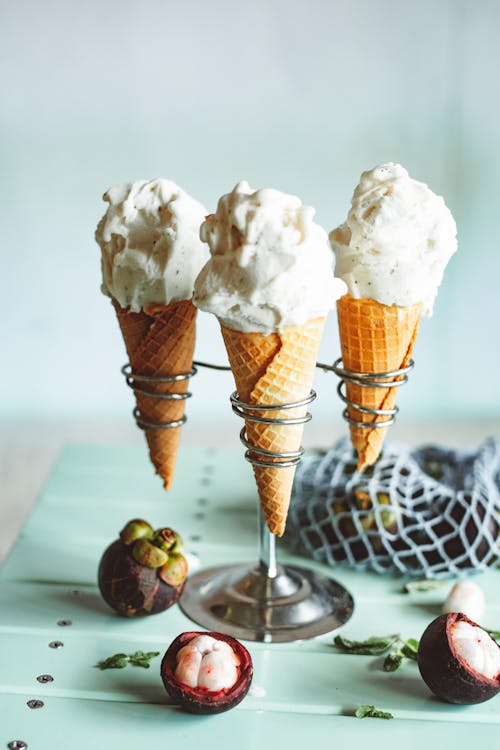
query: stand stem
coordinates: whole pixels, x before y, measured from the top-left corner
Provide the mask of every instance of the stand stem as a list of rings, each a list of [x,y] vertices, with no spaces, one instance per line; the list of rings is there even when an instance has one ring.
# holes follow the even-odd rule
[[[259,565],[260,569],[267,578],[276,578],[278,573],[277,566],[275,540],[275,535],[269,531],[265,518],[259,504],[258,515],[259,558]]]

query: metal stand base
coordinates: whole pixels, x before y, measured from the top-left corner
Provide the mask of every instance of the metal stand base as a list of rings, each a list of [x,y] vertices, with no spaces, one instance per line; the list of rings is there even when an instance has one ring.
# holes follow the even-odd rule
[[[308,569],[278,565],[276,554],[276,537],[269,529],[259,504],[258,523],[259,561],[257,565],[233,565],[209,568],[189,577],[179,603],[182,610],[193,621],[210,630],[222,632],[237,638],[265,642],[288,642],[316,636],[334,630],[350,618],[354,606],[352,597],[341,585],[332,579]],[[278,430],[289,425],[302,425],[312,418],[305,408],[316,396],[312,390],[304,399],[291,403],[265,406],[243,402],[236,391],[231,396],[232,410],[247,423],[277,426]],[[284,452],[270,451],[254,444],[248,440],[245,426],[239,436],[246,448],[245,458],[255,466],[277,470],[298,465],[304,448]],[[296,416],[283,417],[293,409]]]
[[[266,573],[266,567],[262,565],[236,566],[232,565],[209,568],[189,577],[179,604],[183,612],[196,623],[210,630],[222,632],[238,638],[263,642],[288,642],[320,635],[331,631],[343,624],[350,618],[354,608],[353,599],[347,590],[334,580],[310,570],[293,566],[277,566],[275,576],[269,577]]]

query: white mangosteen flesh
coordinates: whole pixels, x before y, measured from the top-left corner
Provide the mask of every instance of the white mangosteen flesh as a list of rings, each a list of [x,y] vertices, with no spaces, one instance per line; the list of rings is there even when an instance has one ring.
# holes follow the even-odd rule
[[[490,679],[495,679],[500,673],[500,650],[492,638],[483,630],[478,626],[465,621],[457,621],[453,628],[453,642],[455,649],[457,655],[475,671],[484,676]]]
[[[467,617],[475,622],[481,622],[485,609],[485,596],[478,584],[471,580],[463,580],[456,583],[450,591],[442,609],[443,613],[460,612],[464,613]]]
[[[194,638],[186,645],[179,650],[176,656],[177,665],[175,671],[175,676],[177,680],[193,688],[199,687],[211,691],[227,690],[235,684],[238,676],[239,659],[227,641],[218,640],[208,635],[202,635]]]

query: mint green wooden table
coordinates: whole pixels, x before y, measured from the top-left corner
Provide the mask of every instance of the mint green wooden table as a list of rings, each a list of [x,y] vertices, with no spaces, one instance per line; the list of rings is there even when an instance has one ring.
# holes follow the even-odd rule
[[[102,602],[95,582],[100,554],[128,519],[141,514],[155,526],[170,525],[182,532],[189,552],[205,567],[228,562],[255,562],[257,554],[255,489],[251,469],[239,451],[195,450],[182,446],[173,490],[166,495],[141,446],[67,446],[2,570],[0,578],[0,750],[21,739],[30,750],[174,748],[178,750],[204,748],[251,750],[282,741],[287,749],[340,747],[343,742],[364,744],[372,749],[437,747],[445,744],[459,747],[480,740],[497,747],[500,727],[499,697],[478,706],[458,707],[439,702],[430,694],[413,662],[394,673],[383,673],[380,659],[339,654],[331,645],[332,634],[290,644],[247,643],[255,665],[252,691],[236,709],[216,716],[198,717],[183,713],[169,702],[159,676],[159,657],[148,670],[130,666],[123,670],[100,671],[93,665],[110,654],[141,649],[163,651],[184,630],[197,629],[176,606],[162,614],[138,620],[121,620]],[[355,597],[355,613],[340,632],[355,638],[399,632],[405,637],[417,637],[438,612],[444,592],[413,595],[401,594],[402,579],[356,573],[340,566],[331,572]],[[484,626],[500,628],[500,571],[491,571],[478,577],[489,604]],[[373,704],[394,714],[393,721],[353,718],[353,712],[359,704]],[[298,562],[279,548],[279,559]],[[36,681],[43,674],[54,678],[49,682]]]

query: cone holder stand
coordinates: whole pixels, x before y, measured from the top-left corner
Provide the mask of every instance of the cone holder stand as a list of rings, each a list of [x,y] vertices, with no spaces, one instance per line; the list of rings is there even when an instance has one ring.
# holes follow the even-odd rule
[[[357,427],[373,429],[387,428],[394,423],[399,410],[397,405],[390,409],[379,409],[364,406],[348,398],[345,392],[346,381],[360,387],[379,388],[395,388],[405,384],[408,380],[408,374],[414,366],[414,360],[410,359],[408,365],[400,369],[376,373],[364,373],[344,368],[341,356],[331,365],[317,363],[317,367],[326,371],[333,371],[340,379],[337,389],[337,394],[346,406],[342,413],[343,418],[350,424]],[[384,418],[370,421],[363,421],[352,416],[351,409],[359,413]]]
[[[151,390],[151,384],[166,384],[180,382],[188,380],[197,373],[197,368],[194,362],[191,370],[187,373],[181,373],[176,375],[164,376],[148,376],[135,373],[132,368],[129,362],[120,369],[125,378],[126,384],[136,392],[155,399],[177,401],[186,400],[192,396],[191,392],[181,393],[159,393]],[[166,429],[180,427],[187,421],[187,416],[184,414],[181,419],[162,422],[155,422],[145,419],[138,408],[134,408],[133,413],[134,418],[138,427],[143,430],[156,429]]]
[[[122,366],[121,371],[125,378],[126,383],[133,391],[149,397],[162,400],[186,400],[192,397],[192,393],[188,391],[184,393],[159,393],[151,389],[151,384],[166,384],[180,382],[187,380],[197,374],[199,366],[217,370],[229,370],[229,367],[194,361],[189,372],[166,376],[149,376],[135,373],[129,362]],[[138,427],[143,430],[178,428],[187,422],[187,414],[183,415],[181,419],[162,422],[154,422],[143,418],[139,409],[135,408],[132,413]]]
[[[238,638],[263,642],[289,642],[330,632],[347,621],[353,612],[354,604],[350,593],[334,579],[307,568],[278,564],[276,553],[276,537],[269,530],[260,508],[258,518],[259,559],[257,564],[226,565],[204,569],[188,578],[179,606],[190,619],[208,629],[223,632]],[[258,406],[242,401],[236,391],[230,397],[233,412],[247,421],[263,424],[292,425],[303,424],[311,419],[310,413],[297,417],[286,418],[287,410],[305,407],[317,396],[312,390],[307,397],[299,401],[281,405]],[[274,452],[254,446],[249,440],[244,426],[240,433],[240,439],[246,449],[245,458],[255,466],[272,467],[278,469],[298,465],[304,448],[291,452]],[[263,417],[262,412],[274,415]]]
[[[331,631],[345,623],[352,615],[354,604],[351,594],[334,579],[308,568],[278,564],[276,552],[276,536],[270,532],[259,506],[258,517],[258,539],[259,551],[257,564],[233,564],[207,568],[189,576],[179,605],[183,612],[196,623],[210,630],[220,631],[241,639],[264,642],[289,642],[317,636]],[[337,389],[338,395],[346,405],[342,415],[346,421],[357,426],[375,428],[387,427],[394,423],[399,408],[379,409],[365,407],[349,399],[344,392],[346,381],[362,387],[389,388],[398,387],[406,382],[414,361],[397,370],[378,373],[360,373],[343,367],[341,357],[332,364],[316,363],[318,368],[336,374],[340,379]],[[311,418],[310,412],[298,417],[286,417],[287,411],[309,405],[317,396],[312,390],[306,398],[293,403],[261,406],[242,401],[236,391],[230,397],[233,412],[248,422],[288,426],[307,423]],[[189,373],[159,377],[136,374],[128,363],[121,370],[128,386],[146,396],[172,400],[186,400],[192,395],[189,391],[183,394],[159,393],[151,391],[151,384],[178,382],[189,379],[196,374],[199,367],[228,371],[230,367],[195,361]],[[292,452],[278,452],[266,450],[250,443],[244,426],[239,434],[246,451],[244,458],[255,466],[282,468],[296,466],[300,461],[304,451],[302,447]],[[159,423],[145,420],[136,407],[133,413],[137,424],[142,430],[179,427],[186,422],[186,414],[179,420]],[[350,409],[384,419],[377,421],[364,422],[348,413]]]

